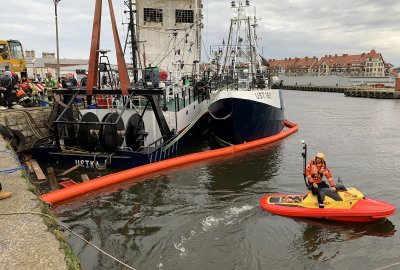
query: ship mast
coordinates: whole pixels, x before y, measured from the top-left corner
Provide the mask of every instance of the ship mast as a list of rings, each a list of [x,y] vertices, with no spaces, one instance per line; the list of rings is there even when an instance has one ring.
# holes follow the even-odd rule
[[[133,10],[133,5],[135,5],[132,0],[123,1],[128,8],[127,14],[128,12],[129,14],[129,19],[128,28],[125,45],[124,52],[125,52],[128,39],[129,38],[130,38],[129,42],[131,46],[131,57],[132,71],[134,80],[134,84],[138,82],[138,66],[137,53],[138,49],[136,37],[135,23],[134,13],[137,11]]]
[[[195,51],[196,51],[194,60],[196,61],[195,66],[195,71],[197,72],[199,71],[200,55],[199,44],[200,40],[199,27],[199,13],[198,0],[195,0],[195,16],[194,20],[195,24],[195,41],[196,47]],[[192,74],[196,77],[197,74]]]
[[[231,21],[228,39],[224,54],[223,64],[220,68],[219,72],[223,80],[226,74],[227,66],[230,64],[232,65],[232,74],[235,74],[238,55],[239,45],[241,43],[240,30],[242,26],[242,20],[249,29],[248,33],[244,33],[248,36],[249,41],[250,55],[250,63],[252,66],[253,59],[253,47],[256,51],[256,43],[254,46],[252,43],[252,36],[250,28],[250,17],[247,17],[245,13],[245,8],[250,7],[250,0],[243,1],[239,1],[237,5],[235,1],[231,1],[231,7],[237,9],[237,17],[230,20]],[[227,61],[229,57],[228,54],[232,54],[233,53],[233,57],[232,62],[227,64]],[[233,43],[234,41],[234,48],[233,52],[228,52],[232,49]],[[254,74],[253,67],[251,67],[251,73]],[[235,41],[231,40],[234,38]],[[232,36],[236,35],[235,37]]]

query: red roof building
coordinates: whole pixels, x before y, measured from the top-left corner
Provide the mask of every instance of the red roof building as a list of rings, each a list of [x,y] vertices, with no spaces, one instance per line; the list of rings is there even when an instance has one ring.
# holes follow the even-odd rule
[[[361,77],[381,77],[389,75],[389,65],[385,63],[381,54],[372,49],[369,53],[364,53],[357,55],[350,55],[346,54],[340,55],[326,55],[318,60],[316,57],[308,58],[310,57],[300,58],[291,58],[283,60],[268,60],[265,64],[269,66],[269,70],[273,76],[280,76],[284,75],[289,76],[320,76],[335,75]]]

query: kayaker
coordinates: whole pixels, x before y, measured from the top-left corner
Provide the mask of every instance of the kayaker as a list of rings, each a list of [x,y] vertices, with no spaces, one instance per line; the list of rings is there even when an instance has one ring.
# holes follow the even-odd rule
[[[306,176],[311,190],[313,194],[317,195],[318,199],[319,208],[324,208],[324,199],[325,195],[323,190],[320,189],[325,188],[329,188],[333,191],[336,191],[335,184],[333,180],[332,181],[332,176],[326,164],[325,158],[325,154],[321,153],[318,153],[315,158],[310,161],[306,168]],[[324,175],[328,179],[329,185],[323,180]]]

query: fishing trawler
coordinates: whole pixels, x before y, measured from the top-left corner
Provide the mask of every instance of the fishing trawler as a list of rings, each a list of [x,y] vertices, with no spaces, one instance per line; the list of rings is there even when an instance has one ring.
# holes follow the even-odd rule
[[[164,16],[168,12],[175,15],[177,11],[186,15],[178,17],[179,23],[164,22],[158,6],[152,7],[150,1],[136,1],[136,12],[133,12],[133,1],[126,1],[129,16],[129,31],[126,39],[131,45],[131,74],[129,75],[120,43],[111,4],[110,11],[112,20],[118,65],[118,72],[113,71],[107,56],[107,50],[99,50],[100,34],[100,23],[94,23],[92,44],[90,52],[88,77],[86,88],[76,89],[67,86],[53,91],[58,95],[49,124],[54,130],[54,136],[37,140],[31,148],[32,157],[41,161],[57,162],[66,165],[81,165],[87,168],[102,168],[107,167],[130,168],[166,159],[176,155],[181,140],[173,140],[183,131],[206,114],[209,98],[208,78],[198,76],[197,68],[200,56],[200,27],[193,27],[193,22],[198,26],[200,4],[195,0],[183,3],[177,0],[176,10],[164,10]],[[149,38],[149,34],[155,27],[164,34],[169,46],[162,51],[158,38]],[[101,1],[97,0],[95,9],[94,22],[100,22],[101,10]],[[152,57],[151,48],[157,48],[162,54],[162,61],[158,61],[156,56]],[[146,46],[140,49],[139,40],[147,39]],[[76,104],[82,95],[88,104]],[[137,28],[134,26],[135,16]]]
[[[232,0],[232,8],[237,9],[237,16],[231,19],[229,34],[226,44],[222,44],[223,49],[215,52],[216,64],[219,68],[218,75],[220,79],[219,87],[215,92],[216,97],[212,101],[208,109],[210,120],[210,129],[217,142],[223,145],[235,145],[274,135],[282,131],[284,126],[284,110],[281,89],[272,89],[268,86],[267,71],[263,65],[258,51],[256,30],[257,24],[257,19],[246,15],[245,11],[250,5],[249,0],[236,3]]]

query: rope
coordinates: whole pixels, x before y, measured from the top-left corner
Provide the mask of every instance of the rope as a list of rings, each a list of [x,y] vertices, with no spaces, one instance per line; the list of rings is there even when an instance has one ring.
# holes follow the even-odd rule
[[[400,262],[396,262],[398,263],[394,263],[386,266],[373,269],[374,270],[378,270],[385,269],[390,267],[395,266],[400,264]]]
[[[27,122],[27,123],[31,129],[32,133],[38,138],[41,139],[45,137],[45,136],[40,130],[37,124],[30,114],[26,111],[16,111],[23,114]]]
[[[21,166],[13,168],[0,170],[0,173],[12,173],[18,171],[22,169],[27,173],[27,167],[25,165],[21,165],[21,163],[17,155],[14,153],[10,151],[4,150],[1,149],[0,152],[2,152],[12,156]]]
[[[111,153],[107,158],[105,162],[105,164],[111,164],[112,162],[112,158],[114,154],[115,153]]]
[[[89,154],[90,152],[91,151],[84,150],[76,147],[70,146],[65,146],[65,150],[66,150],[73,153],[85,153]]]
[[[163,58],[160,60],[156,66],[157,66],[165,59],[175,50],[176,50],[176,48],[172,48],[172,49],[168,51],[170,45],[175,38],[176,37],[173,37],[171,38]],[[189,29],[185,29],[184,35],[182,39],[179,40],[176,45],[180,45],[185,39],[186,38],[186,34],[191,31],[193,30]],[[151,62],[153,63],[156,61]],[[161,55],[161,54],[162,53],[158,54]],[[158,56],[157,57],[158,59]]]
[[[151,61],[150,60],[146,54],[146,60],[149,60],[149,64],[152,65],[157,61],[158,61],[159,56],[163,58],[154,66],[159,66],[159,65],[166,57],[166,55],[169,55],[168,50],[169,52],[169,48],[173,40],[174,39],[170,39],[170,40],[166,47]]]
[[[35,121],[29,113],[25,111],[14,111],[17,113],[22,113],[25,118],[25,119],[33,134],[35,136],[40,139],[44,138],[45,136],[40,130],[36,122]],[[7,123],[8,123],[8,118],[5,114],[4,117]]]
[[[46,136],[40,129],[34,118],[33,118],[31,114],[26,111],[23,111],[23,112],[26,116],[31,122],[28,124],[33,124],[36,129],[34,130],[40,135],[37,137],[42,138],[46,137]]]
[[[111,164],[113,155],[114,155],[114,153],[110,153],[112,154],[108,155],[104,162],[104,165],[98,164],[97,166],[96,163],[96,159],[97,153],[94,158],[95,158],[94,160],[96,168],[96,169],[100,170],[104,170],[107,169],[107,164]]]
[[[203,38],[201,36],[201,41],[203,45],[203,48],[207,48],[206,47],[206,46]],[[210,61],[210,57],[207,50],[205,49],[204,50],[206,54],[208,60],[209,59]]]
[[[209,115],[213,117],[214,119],[219,120],[225,120],[229,118],[230,116],[231,118],[232,112],[227,115],[227,116],[219,118],[215,116],[209,111]]]
[[[19,169],[24,169],[26,172],[27,167],[26,169],[26,166],[22,166],[18,167],[9,169],[0,170],[0,173],[11,173],[21,170]]]
[[[8,213],[0,213],[0,215],[4,216],[9,215],[36,215],[43,216],[55,221],[58,225],[64,228],[77,237],[97,250],[110,258],[124,266],[129,269],[135,270],[134,268],[128,265],[100,248],[88,241],[81,236],[76,233],[65,225],[64,225],[60,222],[56,220],[51,216],[50,215],[38,212],[10,212]]]

